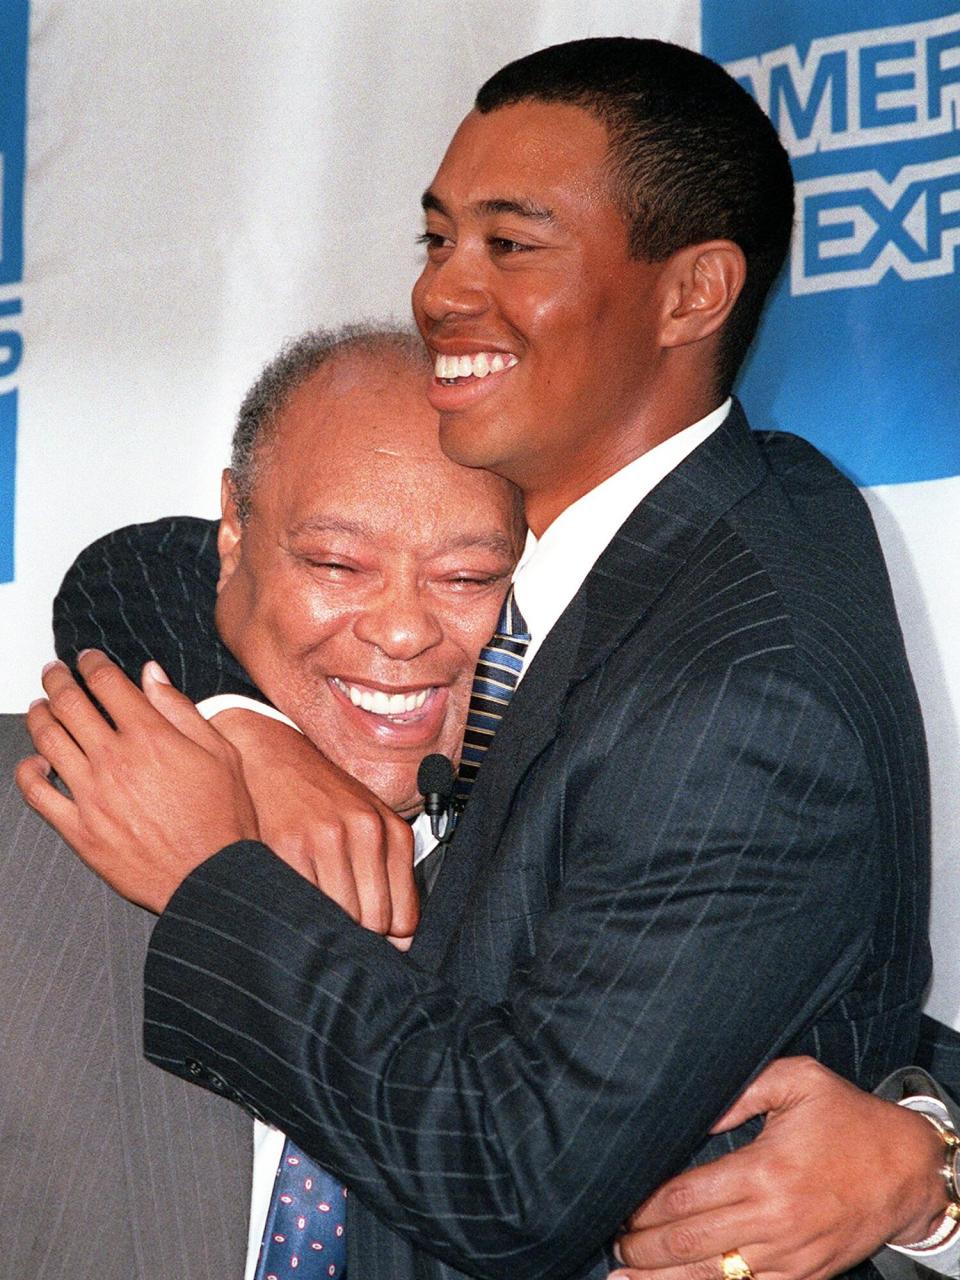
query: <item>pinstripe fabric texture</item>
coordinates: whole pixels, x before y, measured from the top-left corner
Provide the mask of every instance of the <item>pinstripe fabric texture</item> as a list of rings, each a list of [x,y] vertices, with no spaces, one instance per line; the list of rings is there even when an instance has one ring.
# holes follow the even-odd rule
[[[351,1280],[449,1280],[462,1274],[496,1277],[605,1276],[610,1260],[601,1247],[631,1208],[681,1165],[725,1147],[702,1136],[757,1066],[780,1053],[808,1052],[869,1088],[913,1055],[929,957],[926,934],[929,821],[923,730],[875,534],[857,492],[806,443],[780,435],[753,436],[739,410],[638,507],[611,543],[530,666],[500,726],[407,957],[345,921],[341,912],[256,844],[232,845],[189,876],[155,929],[146,971],[146,1042],[151,1058],[171,1071],[224,1080],[351,1186],[349,1231]]]
[[[918,1065],[930,1073],[957,1103],[957,1126],[960,1130],[960,1033],[924,1015],[921,1020],[920,1039],[916,1059]]]
[[[174,517],[150,523],[125,527],[102,537],[83,551],[71,567],[54,602],[53,623],[56,651],[61,658],[74,665],[78,651],[93,647],[102,649],[136,681],[149,658],[160,662],[176,686],[196,702],[219,693],[239,693],[263,699],[233,656],[220,641],[213,622],[219,564],[216,544],[217,522],[188,517]]]
[[[50,829],[24,805],[12,781],[13,764],[31,749],[21,716],[0,716],[0,1133],[0,1275],[49,1280],[239,1280],[244,1266],[252,1152],[252,1123],[247,1115],[223,1100],[156,1069],[142,1057],[142,969],[153,918],[117,898],[81,865]]]

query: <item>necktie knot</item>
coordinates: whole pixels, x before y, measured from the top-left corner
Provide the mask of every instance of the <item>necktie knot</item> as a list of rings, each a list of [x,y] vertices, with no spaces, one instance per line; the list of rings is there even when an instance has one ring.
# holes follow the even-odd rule
[[[496,635],[514,639],[529,644],[531,638],[527,624],[516,600],[514,587],[511,585],[503,604],[498,622]]]

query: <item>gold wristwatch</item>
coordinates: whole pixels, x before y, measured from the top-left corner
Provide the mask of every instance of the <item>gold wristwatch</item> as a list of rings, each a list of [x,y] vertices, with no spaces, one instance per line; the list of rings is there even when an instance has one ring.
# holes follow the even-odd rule
[[[944,1161],[940,1168],[948,1201],[944,1217],[936,1230],[923,1240],[898,1248],[911,1252],[927,1252],[946,1244],[960,1228],[960,1137],[950,1121],[941,1117],[942,1105],[931,1097],[914,1095],[900,1104],[924,1117],[936,1130],[944,1143]],[[931,1110],[922,1108],[922,1103],[929,1103]]]
[[[912,1108],[922,1115],[937,1131],[940,1135],[945,1147],[945,1159],[941,1170],[947,1193],[950,1207],[956,1211],[955,1216],[960,1221],[960,1137],[951,1123],[928,1111]]]

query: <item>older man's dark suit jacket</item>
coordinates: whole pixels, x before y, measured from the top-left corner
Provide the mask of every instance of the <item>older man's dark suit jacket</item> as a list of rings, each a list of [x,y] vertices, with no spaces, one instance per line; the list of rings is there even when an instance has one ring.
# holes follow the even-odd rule
[[[246,1250],[252,1154],[252,1124],[246,1113],[148,1064],[142,1053],[142,973],[153,917],[114,896],[22,801],[12,779],[14,764],[31,750],[22,716],[0,716],[0,1276],[49,1280],[241,1280]]]
[[[739,410],[639,505],[607,548],[529,669],[497,735],[407,958],[348,921],[341,911],[257,844],[237,844],[215,855],[183,883],[155,930],[146,972],[146,1047],[152,1060],[265,1114],[351,1185],[350,1280],[407,1280],[412,1277],[605,1275],[610,1261],[599,1247],[636,1203],[688,1160],[717,1150],[703,1135],[759,1065],[779,1053],[810,1053],[868,1088],[912,1056],[928,962],[928,785],[921,721],[878,545],[860,496],[820,455],[792,436],[752,436]]]

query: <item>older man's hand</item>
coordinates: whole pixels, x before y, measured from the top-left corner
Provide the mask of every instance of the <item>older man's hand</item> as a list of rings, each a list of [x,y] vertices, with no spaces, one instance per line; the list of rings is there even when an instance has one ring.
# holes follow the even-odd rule
[[[187,699],[177,728],[155,709],[140,690],[98,650],[81,655],[78,666],[89,689],[112,719],[110,726],[62,662],[53,662],[44,669],[43,686],[48,697],[32,704],[26,720],[37,754],[20,763],[15,778],[25,799],[103,879],[126,898],[152,911],[161,912],[185,876],[218,849],[238,840],[259,837],[257,820],[236,749],[199,715]],[[71,793],[65,796],[48,779],[51,766]]]
[[[907,1243],[925,1238],[943,1217],[947,1197],[937,1168],[942,1161],[942,1140],[921,1116],[863,1092],[808,1058],[775,1061],[754,1081],[713,1130],[721,1133],[765,1112],[765,1129],[752,1144],[705,1166],[685,1172],[664,1185],[630,1217],[616,1250],[626,1266],[612,1274],[632,1280],[720,1280],[722,1254],[738,1250],[758,1280],[825,1280],[871,1255],[885,1242]]]
[[[262,840],[280,857],[340,905],[358,924],[386,936],[402,950],[409,946],[419,918],[419,902],[413,875],[413,834],[410,826],[362,785],[324,757],[305,736],[289,725],[240,708],[218,712],[213,723],[239,750],[245,779],[254,801]],[[174,702],[168,693],[144,675],[144,688],[155,706],[167,713]]]
[[[408,824],[325,758],[291,727],[248,712],[223,712],[212,726],[151,662],[144,671],[144,695],[103,654],[91,650],[78,660],[83,679],[115,723],[112,729],[61,662],[49,665],[42,678],[49,701],[38,701],[28,713],[28,725],[39,755],[21,763],[16,778],[24,796],[92,868],[125,897],[156,912],[162,910],[183,878],[206,857],[238,839],[261,837],[279,857],[333,899],[358,922],[407,947],[418,920],[418,903],[412,875],[412,834]],[[71,792],[66,797],[49,782],[48,767],[53,766]]]

